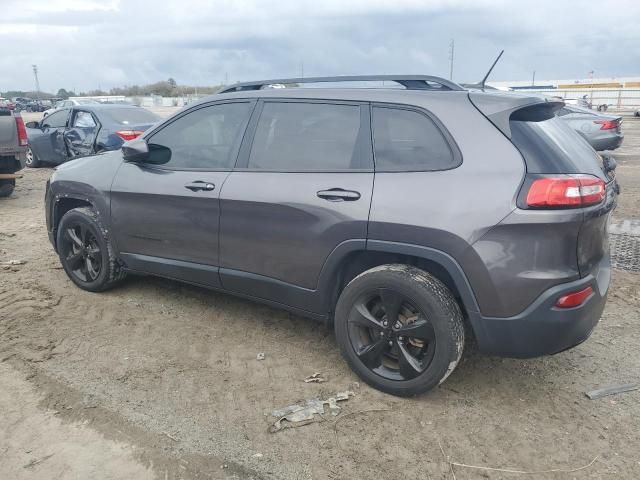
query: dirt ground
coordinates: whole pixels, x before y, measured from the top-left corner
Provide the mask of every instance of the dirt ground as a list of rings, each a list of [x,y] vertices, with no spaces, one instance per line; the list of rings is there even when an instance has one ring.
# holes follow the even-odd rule
[[[587,343],[555,356],[531,360],[500,359],[471,353],[441,387],[426,395],[405,400],[385,395],[362,384],[341,359],[332,333],[319,324],[240,299],[158,278],[129,278],[122,287],[98,295],[79,290],[66,277],[47,239],[43,209],[44,188],[51,169],[26,170],[12,197],[0,200],[0,262],[23,260],[26,264],[0,267],[0,478],[13,479],[361,479],[513,479],[526,475],[449,465],[449,461],[475,466],[533,471],[557,469],[578,471],[528,475],[537,479],[640,479],[640,390],[590,401],[583,392],[608,384],[640,382],[640,274],[616,270],[603,320]],[[640,219],[640,119],[625,116],[626,143],[616,154],[623,192],[614,220]],[[341,404],[341,415],[304,426],[269,434],[270,411],[305,399],[328,396],[350,388],[356,395]],[[319,371],[329,380],[323,384],[303,383],[304,377]],[[263,351],[265,360],[255,359]]]

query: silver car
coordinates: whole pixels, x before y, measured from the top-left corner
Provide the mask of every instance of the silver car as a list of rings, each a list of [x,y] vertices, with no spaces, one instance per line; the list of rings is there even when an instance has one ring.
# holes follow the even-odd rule
[[[569,124],[571,128],[579,133],[596,151],[613,150],[617,148],[622,144],[624,137],[621,127],[622,121],[622,116],[609,115],[593,111],[583,107],[571,105],[566,105],[558,111],[557,115]]]

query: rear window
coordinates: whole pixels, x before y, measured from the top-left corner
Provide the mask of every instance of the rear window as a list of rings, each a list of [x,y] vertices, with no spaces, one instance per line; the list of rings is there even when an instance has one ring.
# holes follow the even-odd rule
[[[529,173],[552,174],[573,174],[578,173],[595,175],[606,180],[600,157],[585,140],[562,120],[555,116],[547,120],[535,122],[514,120],[510,120],[511,140],[523,155]]]
[[[158,121],[159,117],[151,112],[142,108],[137,108],[133,107],[131,108],[123,108],[105,109],[103,114],[107,116],[115,122],[124,125],[152,124]]]
[[[454,168],[460,163],[455,160],[452,151],[440,130],[431,119],[421,113],[410,110],[386,107],[374,107],[372,111],[372,119],[374,146],[374,154],[376,171],[433,171]]]

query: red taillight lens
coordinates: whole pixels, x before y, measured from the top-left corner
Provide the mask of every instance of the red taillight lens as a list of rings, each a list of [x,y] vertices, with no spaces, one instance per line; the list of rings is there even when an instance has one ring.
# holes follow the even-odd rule
[[[601,130],[617,129],[619,125],[619,124],[618,120],[608,120],[606,121],[594,121],[595,124],[599,124]]]
[[[593,292],[593,288],[589,286],[581,290],[563,296],[558,299],[556,303],[556,307],[561,308],[571,308],[576,307],[582,304],[590,297]]]
[[[117,131],[116,134],[126,141],[132,140],[144,133],[143,131],[133,130],[124,130],[120,131]]]
[[[28,139],[26,130],[24,122],[22,116],[16,116],[15,118],[18,138],[19,146],[28,146]]]
[[[527,206],[531,207],[540,208],[549,207],[553,208],[586,206],[596,204],[603,200],[605,196],[606,188],[604,181],[596,177],[588,175],[578,175],[574,176],[559,176],[538,178],[530,185],[526,200]]]

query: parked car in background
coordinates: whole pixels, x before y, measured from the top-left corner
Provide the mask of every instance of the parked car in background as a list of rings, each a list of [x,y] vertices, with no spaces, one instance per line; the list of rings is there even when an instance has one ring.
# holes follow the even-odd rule
[[[67,275],[79,288],[96,292],[114,287],[129,272],[163,276],[258,300],[334,325],[337,343],[346,361],[365,382],[395,395],[413,395],[436,387],[453,372],[462,355],[466,335],[473,334],[481,351],[504,356],[529,357],[557,353],[585,341],[601,318],[611,278],[606,225],[617,200],[617,184],[594,150],[554,114],[563,104],[539,96],[500,92],[468,91],[448,80],[427,75],[288,79],[237,84],[180,111],[117,150],[57,167],[46,187],[45,206],[48,234]],[[265,88],[273,84],[370,81],[394,82],[406,88]]]
[[[7,108],[0,108],[0,197],[7,197],[13,192],[17,177],[16,172],[20,170],[24,167],[26,158],[25,154],[27,147],[27,138],[25,125],[21,116],[17,113],[13,112]]]
[[[125,141],[136,138],[161,118],[144,108],[130,106],[91,104],[57,109],[38,122],[30,122],[26,124],[29,143],[26,162],[28,167],[37,167],[43,164],[59,164],[71,159],[120,148]]]
[[[1,97],[0,98],[0,108],[2,108],[10,110],[14,110],[15,108],[15,103],[8,99]]]
[[[558,111],[557,115],[568,124],[571,128],[577,132],[597,151],[613,150],[619,147],[622,143],[624,139],[624,135],[622,131],[622,117],[614,115],[600,113],[583,107],[571,105],[566,105]]]
[[[41,101],[23,97],[17,97],[15,100],[16,107],[15,107],[18,112],[22,111],[31,112],[42,112],[46,110],[50,105],[45,101]]]
[[[61,100],[57,101],[53,107],[48,109],[43,112],[45,117],[57,109],[85,105],[95,105],[101,103],[91,99],[68,99],[66,100]]]

